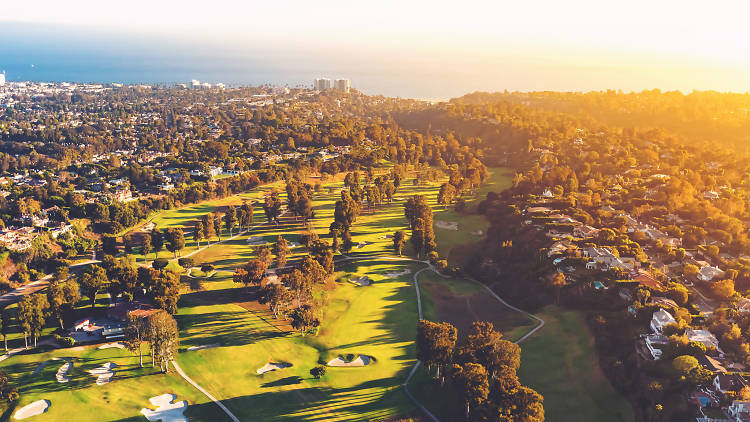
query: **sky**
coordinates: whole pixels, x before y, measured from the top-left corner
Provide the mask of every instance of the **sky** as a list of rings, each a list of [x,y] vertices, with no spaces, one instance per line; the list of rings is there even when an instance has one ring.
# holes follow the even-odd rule
[[[734,1],[699,2],[663,0],[612,2],[598,0],[454,1],[390,0],[368,1],[321,0],[317,1],[155,0],[28,0],[5,2],[0,10],[0,32],[12,46],[93,49],[126,48],[147,52],[174,46],[171,50],[227,62],[252,61],[256,69],[303,78],[328,71],[349,74],[355,87],[359,75],[363,86],[371,82],[376,92],[390,78],[396,94],[430,79],[437,96],[472,90],[573,90],[612,89],[637,90],[653,88],[691,90],[750,91],[750,27],[745,21],[750,11],[750,2]],[[112,39],[106,48],[94,40]]]

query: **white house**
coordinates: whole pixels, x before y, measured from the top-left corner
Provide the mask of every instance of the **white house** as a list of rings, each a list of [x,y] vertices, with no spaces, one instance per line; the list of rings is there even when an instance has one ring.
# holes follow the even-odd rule
[[[659,310],[653,313],[652,319],[650,323],[650,327],[655,334],[662,334],[664,327],[670,324],[675,324],[676,321],[671,314],[663,309],[659,309]]]
[[[750,421],[750,401],[734,400],[727,410],[728,415],[732,418],[732,421],[739,422],[743,422]]]
[[[725,272],[717,267],[713,266],[703,266],[699,271],[698,277],[703,281],[710,281],[717,277],[721,277]]]
[[[739,312],[745,313],[750,312],[750,299],[744,297],[740,297],[736,303],[736,307]]]
[[[724,353],[719,347],[719,343],[716,337],[710,332],[706,330],[697,330],[689,328],[685,330],[685,334],[690,342],[698,342],[703,344],[707,347],[712,347],[716,349],[720,357],[723,357]]]
[[[731,392],[736,392],[740,391],[743,387],[747,386],[747,382],[745,381],[743,377],[736,373],[719,373],[714,377],[713,384],[714,390],[719,393],[724,394]]]
[[[660,346],[662,347],[668,344],[669,342],[667,337],[662,335],[651,334],[644,337],[645,343],[651,355],[654,360],[659,360],[661,357],[663,352],[661,348],[656,346]]]

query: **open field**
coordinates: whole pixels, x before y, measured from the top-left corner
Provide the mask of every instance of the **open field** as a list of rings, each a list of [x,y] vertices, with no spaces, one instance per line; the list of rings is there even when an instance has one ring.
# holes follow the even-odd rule
[[[550,422],[583,421],[615,421],[630,422],[634,420],[633,412],[629,403],[616,392],[601,371],[591,335],[580,312],[564,310],[550,305],[536,315],[545,320],[544,328],[526,340],[522,345],[521,366],[518,374],[521,382],[533,388],[543,395],[546,418]]]

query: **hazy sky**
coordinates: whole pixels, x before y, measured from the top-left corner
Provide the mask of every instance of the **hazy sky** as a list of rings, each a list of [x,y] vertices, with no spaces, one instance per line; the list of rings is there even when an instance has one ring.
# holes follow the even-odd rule
[[[395,73],[441,72],[472,82],[466,88],[500,89],[505,85],[492,79],[493,74],[506,81],[507,89],[557,89],[580,90],[609,88],[636,89],[708,89],[750,91],[750,27],[747,23],[750,2],[743,1],[637,0],[614,2],[598,0],[431,1],[389,0],[365,1],[321,0],[317,1],[157,0],[25,0],[5,2],[0,9],[0,30],[4,21],[58,24],[61,32],[70,32],[85,26],[89,30],[114,32],[137,39],[170,40],[237,57],[252,51],[273,51],[275,59],[292,65],[299,54],[324,60],[371,66]]]

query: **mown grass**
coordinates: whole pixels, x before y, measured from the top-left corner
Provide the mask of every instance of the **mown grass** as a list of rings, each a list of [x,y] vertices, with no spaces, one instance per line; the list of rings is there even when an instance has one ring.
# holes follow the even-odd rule
[[[581,312],[561,309],[550,305],[536,315],[545,320],[545,327],[522,343],[521,367],[518,373],[521,382],[533,388],[543,395],[546,419],[551,422],[584,421],[634,421],[633,408],[612,386],[601,371],[592,336],[587,327]]]
[[[413,341],[417,319],[415,292],[409,282],[411,273],[393,279],[385,278],[382,273],[409,268],[413,270],[417,266],[381,261],[349,263],[337,274],[343,279],[366,273],[375,281],[371,286],[360,287],[341,281],[334,289],[325,291],[327,306],[322,319],[323,323],[317,336],[290,334],[277,329],[270,323],[271,313],[253,312],[232,304],[191,304],[189,295],[184,298],[178,317],[185,346],[220,342],[223,347],[179,354],[180,365],[199,383],[225,402],[240,419],[265,420],[367,420],[402,415],[413,411],[413,406],[399,388],[414,360]],[[374,356],[376,362],[364,368],[328,368],[328,373],[322,380],[314,380],[309,373],[310,369],[335,357],[351,353]],[[256,370],[269,362],[286,362],[294,365],[289,368],[258,376]]]

